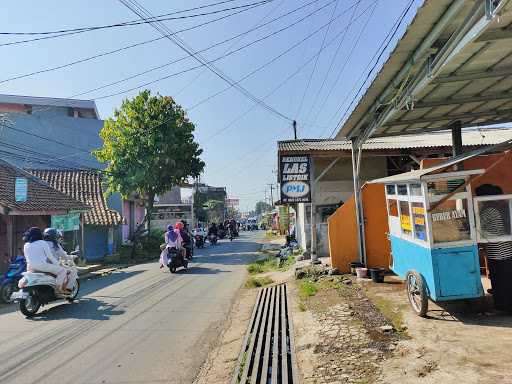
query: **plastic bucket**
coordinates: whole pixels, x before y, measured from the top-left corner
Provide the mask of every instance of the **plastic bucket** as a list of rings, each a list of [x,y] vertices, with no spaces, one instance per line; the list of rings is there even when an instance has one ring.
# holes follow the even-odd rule
[[[352,262],[348,265],[350,265],[350,270],[352,275],[356,276],[356,268],[360,268],[365,266],[362,263],[358,262]]]
[[[382,268],[370,268],[369,270],[370,276],[373,282],[378,283],[382,283],[384,282],[385,270]]]
[[[363,267],[360,267],[356,268],[356,274],[358,278],[367,278],[368,276],[368,269]]]

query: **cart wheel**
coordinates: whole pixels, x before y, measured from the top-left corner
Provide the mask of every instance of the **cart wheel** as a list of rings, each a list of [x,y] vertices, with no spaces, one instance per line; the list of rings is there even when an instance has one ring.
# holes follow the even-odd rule
[[[413,270],[408,272],[406,276],[406,283],[408,298],[411,305],[414,311],[418,316],[422,317],[426,317],[428,309],[428,299],[424,280],[422,276],[417,272]]]

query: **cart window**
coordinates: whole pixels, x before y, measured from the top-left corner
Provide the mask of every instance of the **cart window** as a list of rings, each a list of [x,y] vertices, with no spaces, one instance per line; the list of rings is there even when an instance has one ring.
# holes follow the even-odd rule
[[[405,201],[401,201],[399,202],[400,206],[400,223],[402,231],[403,234],[410,235],[412,234],[411,216],[410,215],[409,202]]]
[[[480,236],[485,239],[490,241],[494,238],[512,235],[511,226],[510,200],[500,200],[478,201],[478,210],[480,225]]]
[[[468,213],[468,208],[467,199],[450,199],[442,203],[431,211],[433,239],[435,243],[450,242],[468,240],[471,238],[470,231],[470,227]]]
[[[410,188],[410,192],[411,196],[422,196],[422,193],[421,184],[412,184],[408,187]]]
[[[399,217],[398,216],[398,211],[397,200],[392,199],[388,199],[388,208],[389,216]]]
[[[395,195],[396,193],[396,185],[386,185],[386,191],[388,195]]]
[[[400,185],[400,183],[397,187],[398,193],[398,195],[406,195],[408,194],[407,189],[407,185],[404,184]]]
[[[461,186],[465,183],[465,179],[442,179],[444,180],[439,180],[428,182],[427,187],[429,196],[445,195],[450,193]]]
[[[425,209],[423,203],[412,203],[412,212],[415,238],[425,241],[427,240],[426,230],[425,217]]]

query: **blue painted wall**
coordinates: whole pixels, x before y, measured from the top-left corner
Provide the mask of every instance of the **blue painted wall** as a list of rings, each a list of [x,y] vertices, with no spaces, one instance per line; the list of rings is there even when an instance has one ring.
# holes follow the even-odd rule
[[[86,225],[84,233],[85,241],[85,259],[88,261],[95,261],[103,259],[108,253],[108,227],[98,226],[92,226]]]
[[[408,271],[414,270],[422,275],[426,284],[428,294],[433,301],[441,301],[481,297],[483,293],[480,275],[480,269],[477,245],[458,247],[430,249],[394,236],[390,235],[393,261],[392,270],[402,278],[405,278]]]

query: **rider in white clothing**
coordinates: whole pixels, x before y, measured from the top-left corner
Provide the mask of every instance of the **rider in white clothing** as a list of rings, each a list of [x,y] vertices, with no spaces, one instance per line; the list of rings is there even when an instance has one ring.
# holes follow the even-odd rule
[[[68,255],[66,251],[62,247],[59,241],[62,235],[59,231],[54,228],[48,228],[44,230],[43,237],[49,246],[56,260],[59,265],[67,270],[68,276],[67,283],[65,288],[72,289],[75,285],[78,277],[75,268],[66,268],[66,266],[61,264],[61,261],[74,261],[74,255]]]
[[[41,230],[33,226],[26,235],[26,242],[24,246],[24,253],[27,263],[27,271],[36,272],[45,272],[50,273],[56,276],[56,284],[59,289],[64,289],[63,285],[64,285],[68,273],[67,269],[59,265],[58,261],[53,254],[49,245],[43,240],[43,236]]]

